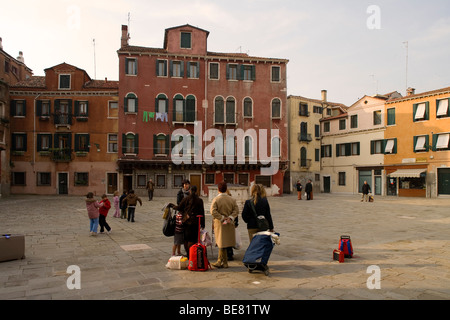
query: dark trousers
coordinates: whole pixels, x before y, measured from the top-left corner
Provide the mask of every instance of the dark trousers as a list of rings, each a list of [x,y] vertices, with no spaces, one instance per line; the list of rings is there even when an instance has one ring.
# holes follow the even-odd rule
[[[148,190],[148,193],[149,201],[151,201],[153,197],[153,190]]]
[[[307,192],[307,200],[311,200],[311,192]]]
[[[110,231],[111,229],[107,222],[106,221],[106,217],[104,215],[100,214],[99,217],[100,232],[104,232],[105,227],[107,231]]]
[[[128,209],[128,219],[126,220],[130,221],[131,219],[131,222],[134,222],[135,211],[135,207],[129,206]]]

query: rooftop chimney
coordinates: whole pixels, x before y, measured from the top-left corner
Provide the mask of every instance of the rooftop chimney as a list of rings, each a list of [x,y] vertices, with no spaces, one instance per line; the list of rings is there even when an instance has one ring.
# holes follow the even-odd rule
[[[415,93],[415,88],[413,88],[409,87],[406,92],[407,94],[407,96],[414,95]]]
[[[21,51],[19,51],[19,57],[18,55],[17,60],[23,63],[24,63],[24,61],[23,52]]]
[[[322,98],[322,102],[327,102],[327,90],[322,90],[321,92]]]
[[[0,36],[0,50],[3,50],[2,39]]]
[[[130,37],[129,38],[128,30],[128,26],[126,25],[122,25],[122,29],[121,44],[121,48],[124,47],[128,46],[128,41]]]

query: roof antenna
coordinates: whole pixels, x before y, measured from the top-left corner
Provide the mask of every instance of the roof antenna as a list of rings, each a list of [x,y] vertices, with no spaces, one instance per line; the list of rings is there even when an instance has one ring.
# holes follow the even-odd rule
[[[93,39],[94,55],[94,79],[97,79],[96,74],[96,59],[95,44],[95,38]]]

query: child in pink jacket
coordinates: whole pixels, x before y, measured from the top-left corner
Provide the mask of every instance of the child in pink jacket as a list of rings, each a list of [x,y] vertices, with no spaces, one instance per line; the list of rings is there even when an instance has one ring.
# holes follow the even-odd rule
[[[89,192],[86,197],[86,206],[88,214],[88,216],[90,220],[90,235],[92,236],[96,236],[99,223],[99,209],[102,205],[96,200],[93,197],[93,193]]]
[[[115,191],[114,193],[113,202],[115,210],[113,217],[115,217],[119,218],[120,216],[119,195],[119,191]]]

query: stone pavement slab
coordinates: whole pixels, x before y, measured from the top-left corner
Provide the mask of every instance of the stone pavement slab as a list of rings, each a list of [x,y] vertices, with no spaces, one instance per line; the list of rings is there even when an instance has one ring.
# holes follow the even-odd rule
[[[431,199],[386,197],[376,197],[374,203],[360,203],[360,196],[317,194],[312,201],[298,200],[292,195],[269,198],[276,231],[281,234],[281,244],[274,247],[269,264],[272,273],[268,277],[260,273],[248,273],[241,261],[249,242],[245,224],[241,218],[239,228],[244,248],[235,251],[235,261],[229,262],[229,269],[215,269],[205,272],[191,272],[187,270],[167,270],[165,265],[171,254],[173,239],[162,235],[162,206],[176,199],[160,198],[143,202],[143,206],[136,209],[136,223],[113,217],[112,209],[107,218],[113,233],[89,237],[89,224],[83,196],[51,196],[19,195],[0,199],[0,233],[20,233],[26,235],[26,259],[0,263],[0,299],[5,300],[90,300],[94,299],[123,300],[338,300],[432,300],[450,298],[450,241],[448,231],[450,224],[450,198]],[[332,251],[337,248],[340,235],[351,235],[355,256],[341,264],[332,260]],[[71,275],[66,269],[73,265],[80,267],[81,289],[68,289],[67,282]],[[379,266],[380,274],[380,289],[369,289],[367,283],[372,274],[367,272],[369,266]],[[204,198],[207,230],[211,232],[212,221],[208,200]],[[217,258],[217,247],[207,253],[212,262]]]

